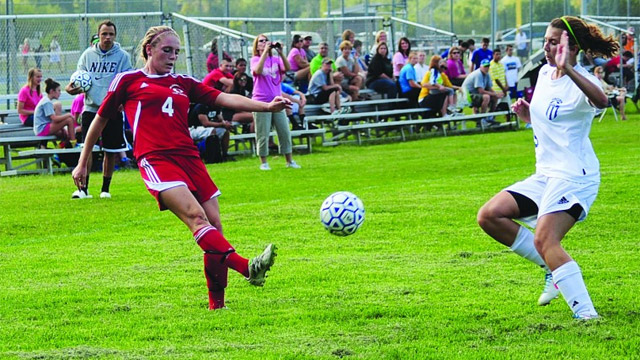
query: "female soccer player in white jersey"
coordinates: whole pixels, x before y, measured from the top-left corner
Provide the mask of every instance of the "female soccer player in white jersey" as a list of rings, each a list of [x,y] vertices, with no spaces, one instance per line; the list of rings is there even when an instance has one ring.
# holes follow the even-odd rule
[[[523,181],[513,184],[497,194],[482,207],[478,214],[478,223],[484,231],[499,242],[509,247],[516,253],[546,270],[545,287],[538,301],[538,305],[546,305],[561,292],[577,319],[592,319],[598,317],[583,280],[580,268],[561,246],[561,240],[576,222],[584,219],[597,195],[600,181],[599,164],[588,136],[595,109],[607,107],[608,100],[597,79],[577,63],[576,58],[580,50],[609,57],[618,51],[618,45],[612,37],[605,37],[597,26],[587,24],[579,18],[567,16],[554,19],[546,29],[544,47],[547,64],[541,68],[533,97],[530,104],[520,98],[511,108],[524,122],[530,122],[533,128],[536,159],[536,173]],[[535,228],[535,235],[527,228],[512,220],[517,218]]]
[[[258,102],[241,96],[222,93],[188,76],[171,73],[180,51],[180,39],[173,29],[163,26],[149,28],[140,44],[141,54],[145,61],[144,68],[118,74],[113,81],[95,119],[90,127],[79,162],[72,175],[78,189],[85,184],[87,172],[87,162],[94,144],[109,119],[116,116],[119,106],[123,106],[134,133],[134,152],[143,179],[150,193],[156,198],[161,210],[169,209],[189,227],[198,245],[204,250],[205,274],[209,291],[209,309],[224,308],[224,293],[227,283],[228,267],[245,276],[252,285],[263,286],[265,279],[265,274],[274,262],[276,248],[270,243],[262,254],[249,261],[238,255],[232,245],[223,237],[217,197],[220,193],[210,177],[189,134],[188,125],[188,111],[190,102],[231,108],[240,111],[279,112],[291,103],[279,97],[268,103]]]

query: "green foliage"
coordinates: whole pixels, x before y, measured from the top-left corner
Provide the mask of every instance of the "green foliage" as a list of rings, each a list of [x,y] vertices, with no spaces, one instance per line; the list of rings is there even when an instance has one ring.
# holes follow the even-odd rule
[[[264,288],[253,288],[239,275],[230,271],[226,310],[208,312],[201,252],[186,227],[169,212],[159,212],[135,170],[115,173],[111,200],[69,201],[73,183],[68,175],[0,178],[0,359],[298,359],[302,358],[415,359],[637,359],[640,322],[637,303],[640,216],[637,180],[640,173],[640,115],[631,115],[628,121],[613,122],[612,115],[593,125],[592,138],[603,169],[600,193],[587,220],[570,231],[563,244],[582,267],[586,283],[603,320],[590,323],[574,322],[563,298],[541,308],[535,304],[543,283],[543,272],[486,236],[474,221],[478,208],[496,192],[534,172],[532,133],[528,130],[356,147],[318,148],[312,155],[296,156],[302,170],[285,169],[283,157],[270,158],[272,172],[259,172],[257,158],[209,166],[210,173],[223,193],[220,202],[225,234],[243,256],[254,256],[270,241],[279,244],[280,253]],[[345,238],[334,237],[325,231],[319,221],[319,207],[326,195],[338,190],[349,190],[364,199],[366,222],[356,234]],[[100,174],[94,173],[90,182],[94,196],[99,192]]]

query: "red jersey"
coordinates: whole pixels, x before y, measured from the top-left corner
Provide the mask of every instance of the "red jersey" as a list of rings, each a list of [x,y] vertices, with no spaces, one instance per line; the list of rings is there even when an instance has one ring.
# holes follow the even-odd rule
[[[199,156],[198,150],[191,138],[188,127],[188,114],[190,102],[210,105],[214,104],[220,91],[204,85],[196,79],[189,76],[177,74],[153,75],[147,74],[141,70],[135,70],[118,74],[112,82],[105,98],[98,111],[99,116],[110,118],[115,118],[120,105],[124,106],[125,114],[133,132],[134,144],[134,156],[139,159],[150,153],[164,152],[184,155]]]
[[[213,87],[219,90],[223,90],[224,86],[220,81],[220,79],[225,78],[233,80],[234,75],[230,73],[225,73],[220,70],[220,68],[213,69],[213,71],[206,75],[202,82],[204,84],[208,86]]]

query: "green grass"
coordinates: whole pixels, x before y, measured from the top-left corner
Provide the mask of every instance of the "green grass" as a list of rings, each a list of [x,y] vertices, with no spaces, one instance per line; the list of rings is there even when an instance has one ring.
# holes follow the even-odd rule
[[[284,158],[271,158],[272,172],[259,172],[257,158],[244,158],[237,162],[209,166],[211,175],[223,192],[220,202],[225,234],[241,255],[254,256],[270,241],[280,246],[279,255],[264,288],[253,288],[237,273],[230,273],[227,301],[230,310],[208,312],[201,252],[186,227],[169,212],[159,212],[136,171],[117,172],[112,185],[113,200],[71,201],[72,183],[69,175],[0,178],[0,358],[15,359],[335,359],[619,359],[640,358],[640,310],[635,293],[640,283],[639,209],[638,178],[640,174],[640,117],[633,112],[628,122],[614,122],[611,116],[593,126],[592,139],[603,170],[599,196],[586,221],[575,226],[563,243],[582,268],[587,286],[603,320],[589,323],[574,322],[563,298],[544,308],[535,304],[543,283],[543,272],[485,235],[475,222],[476,210],[500,189],[534,172],[532,133],[527,130],[364,146],[317,147],[313,155],[295,156],[303,170],[284,169]],[[319,223],[319,206],[326,196],[337,190],[349,190],[364,199],[366,222],[356,234],[345,238],[331,236]],[[100,175],[92,175],[91,192],[99,193]]]

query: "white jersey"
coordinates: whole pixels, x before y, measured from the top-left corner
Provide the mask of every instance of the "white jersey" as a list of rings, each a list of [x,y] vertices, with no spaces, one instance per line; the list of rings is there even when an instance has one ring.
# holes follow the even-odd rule
[[[536,86],[530,106],[531,123],[533,128],[536,158],[536,173],[550,177],[559,178],[580,183],[600,181],[599,163],[589,138],[589,134],[595,110],[586,96],[567,75],[555,80],[551,80],[555,69],[546,63],[540,70]],[[593,83],[599,86],[599,80],[594,76],[590,74],[580,65],[576,65],[573,69]]]

